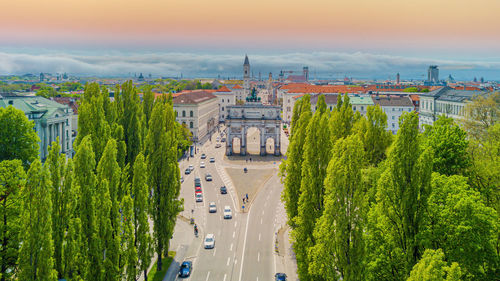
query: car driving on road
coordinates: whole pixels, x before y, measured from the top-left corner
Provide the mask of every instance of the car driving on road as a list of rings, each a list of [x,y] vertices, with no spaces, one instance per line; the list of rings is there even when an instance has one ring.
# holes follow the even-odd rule
[[[216,203],[214,202],[210,202],[209,205],[209,213],[215,213],[217,212]]]
[[[220,148],[221,146],[220,142],[219,144],[218,142],[215,146],[215,148]]]
[[[185,173],[187,175],[191,173],[191,170],[188,168],[186,168]]]
[[[205,162],[200,162],[200,168],[205,168]]]
[[[195,198],[196,198],[196,202],[203,202],[203,197],[202,193],[196,193]]]
[[[287,279],[287,275],[284,273],[276,273],[275,276],[275,281],[286,281]]]
[[[209,161],[210,163],[214,163],[215,162],[215,158],[213,157],[211,157]]]
[[[192,262],[190,261],[184,261],[181,265],[179,272],[179,277],[183,278],[188,277],[189,277],[192,271]]]
[[[227,204],[224,208],[224,219],[231,219],[232,217],[232,212],[230,206],[227,206]]]
[[[188,167],[192,173],[193,169],[194,171],[194,166],[193,165],[189,165],[189,167]]]
[[[203,153],[201,156],[201,159],[206,159],[207,155],[206,157],[206,154]]]
[[[196,186],[195,189],[195,194],[199,193],[203,193],[202,192],[201,186]]]
[[[213,249],[215,245],[215,239],[214,234],[207,234],[204,241],[204,248],[207,249]]]
[[[220,193],[223,194],[227,194],[227,190],[226,186],[221,186],[220,189]]]
[[[210,173],[207,173],[205,176],[205,180],[208,181],[212,181],[212,177]]]

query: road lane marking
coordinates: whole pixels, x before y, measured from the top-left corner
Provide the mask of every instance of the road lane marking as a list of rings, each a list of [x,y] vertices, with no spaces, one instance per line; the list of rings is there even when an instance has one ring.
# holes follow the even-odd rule
[[[230,257],[228,257],[226,265],[228,266],[230,261]]]
[[[216,253],[216,249],[214,249],[213,255],[214,257]]]
[[[227,274],[224,274],[224,276],[223,281],[226,281]]]
[[[265,212],[265,211],[263,209],[262,214],[263,216]]]
[[[234,228],[235,227],[236,229],[237,225],[237,222],[236,220]]]
[[[249,224],[248,223],[252,209],[253,208],[250,208],[247,217],[246,222],[245,233],[244,242],[242,250],[242,259],[240,269],[239,279],[237,280],[241,281],[242,279],[242,272],[244,261],[244,255],[246,247],[247,236],[248,232],[248,228]]]
[[[259,233],[259,241],[261,241],[261,233]]]
[[[258,252],[258,256],[257,259],[259,263],[260,261],[260,252]]]
[[[234,239],[235,235],[235,231],[233,231],[233,236],[232,236]]]
[[[262,224],[263,220],[261,217],[260,224]]]
[[[230,251],[232,251],[233,247],[233,243],[231,243],[230,247]]]
[[[207,274],[206,281],[210,280],[209,279],[210,273],[210,270]]]

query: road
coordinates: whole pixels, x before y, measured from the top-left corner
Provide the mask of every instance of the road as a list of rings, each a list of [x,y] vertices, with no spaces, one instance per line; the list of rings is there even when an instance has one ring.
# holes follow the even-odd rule
[[[212,142],[209,141],[202,146],[196,156],[188,161],[181,161],[180,168],[184,181],[181,185],[181,192],[180,197],[184,199],[184,210],[181,215],[188,219],[194,217],[195,221],[199,228],[199,237],[192,242],[188,249],[182,248],[186,253],[184,260],[193,260],[193,272],[190,278],[183,279],[175,278],[175,280],[212,280],[223,281],[272,280],[276,271],[276,256],[274,252],[275,233],[283,220],[278,217],[277,206],[279,205],[282,186],[276,173],[264,183],[248,208],[244,212],[238,209],[240,205],[231,179],[223,167],[234,167],[239,165],[232,163],[224,162],[225,143],[221,148],[215,148],[215,135]],[[194,177],[202,178],[203,202],[196,203],[194,197]],[[215,249],[203,249],[203,238],[208,233],[215,234]],[[181,237],[194,236],[194,230],[179,227],[175,229],[174,237]],[[233,214],[232,219],[223,219],[223,209],[226,205],[231,207]],[[208,202],[215,202],[217,206],[217,213],[208,213]],[[185,170],[190,164],[195,166],[194,172],[188,175],[183,174]],[[221,185],[227,185],[229,194],[220,194]],[[213,181],[207,182],[204,177],[207,172],[213,176]],[[215,163],[209,163],[209,157],[215,157]],[[200,161],[205,162],[206,168],[200,168]],[[199,159],[202,153],[207,155],[207,159]],[[163,280],[174,280],[173,276]],[[268,168],[255,166],[255,169]],[[247,165],[250,171],[253,165]]]

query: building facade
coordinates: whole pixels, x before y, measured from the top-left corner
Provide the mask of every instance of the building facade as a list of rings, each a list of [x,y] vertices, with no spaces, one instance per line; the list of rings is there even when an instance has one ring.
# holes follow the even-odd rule
[[[218,101],[219,113],[219,117],[218,122],[224,122],[224,121],[227,116],[227,106],[231,106],[236,104],[236,98],[235,93],[225,86],[220,87],[216,92],[212,93],[217,97]]]
[[[42,162],[47,158],[50,145],[59,138],[59,143],[61,147],[61,153],[65,153],[67,157],[72,157],[74,153],[73,149],[72,126],[72,119],[73,113],[71,107],[50,100],[39,96],[7,97],[0,96],[0,107],[7,108],[5,107],[12,106],[24,112],[28,119],[35,122],[34,128],[40,140],[39,145],[39,155]]]
[[[203,142],[207,140],[215,130],[218,124],[219,116],[218,98],[213,93],[208,91],[198,90],[199,91],[194,91],[183,93],[173,98],[173,107],[176,112],[176,121],[186,126],[192,134],[192,138],[193,142]]]
[[[404,112],[411,112],[415,110],[412,100],[407,96],[394,96],[388,95],[386,96],[374,96],[373,101],[375,105],[379,105],[386,114],[387,116],[387,130],[393,132],[391,133],[396,134],[399,129],[399,119]]]

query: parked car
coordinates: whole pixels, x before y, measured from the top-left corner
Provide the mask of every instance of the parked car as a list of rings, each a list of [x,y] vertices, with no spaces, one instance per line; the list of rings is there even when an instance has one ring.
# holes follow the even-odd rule
[[[214,202],[210,202],[209,205],[209,213],[216,213],[217,211],[216,203]]]
[[[181,175],[180,182],[183,183],[184,181],[184,179]]]
[[[203,197],[202,193],[196,193],[195,198],[196,198],[196,202],[203,202]]]
[[[226,140],[226,138],[222,138],[221,141],[221,142],[225,142]]]
[[[220,142],[219,144],[218,142],[215,146],[215,148],[220,148],[221,146]]]
[[[215,162],[215,158],[213,157],[211,157],[209,161],[210,163],[214,163]]]
[[[205,168],[205,162],[200,162],[200,168]]]
[[[227,194],[227,190],[226,186],[221,186],[220,189],[220,193],[223,194]]]
[[[224,209],[224,219],[231,219],[232,217],[232,212],[230,206],[225,206]]]
[[[188,168],[186,168],[185,173],[187,175],[191,173],[191,170]]]
[[[190,261],[184,261],[181,265],[179,272],[179,277],[183,278],[188,277],[189,277],[192,271],[192,262]]]
[[[286,281],[287,279],[287,275],[284,273],[276,273],[275,276],[275,281]]]
[[[215,245],[215,238],[214,234],[207,234],[204,241],[204,248],[207,249],[213,249]]]
[[[205,176],[205,180],[208,181],[212,181],[212,177],[211,174],[207,173]]]
[[[206,159],[207,155],[206,157],[206,154],[203,153],[201,156],[201,159]]]
[[[216,137],[216,141],[219,142],[220,141],[220,137],[218,137],[220,136]]]
[[[202,193],[202,189],[200,185],[199,187],[195,187],[195,194],[200,193]]]

